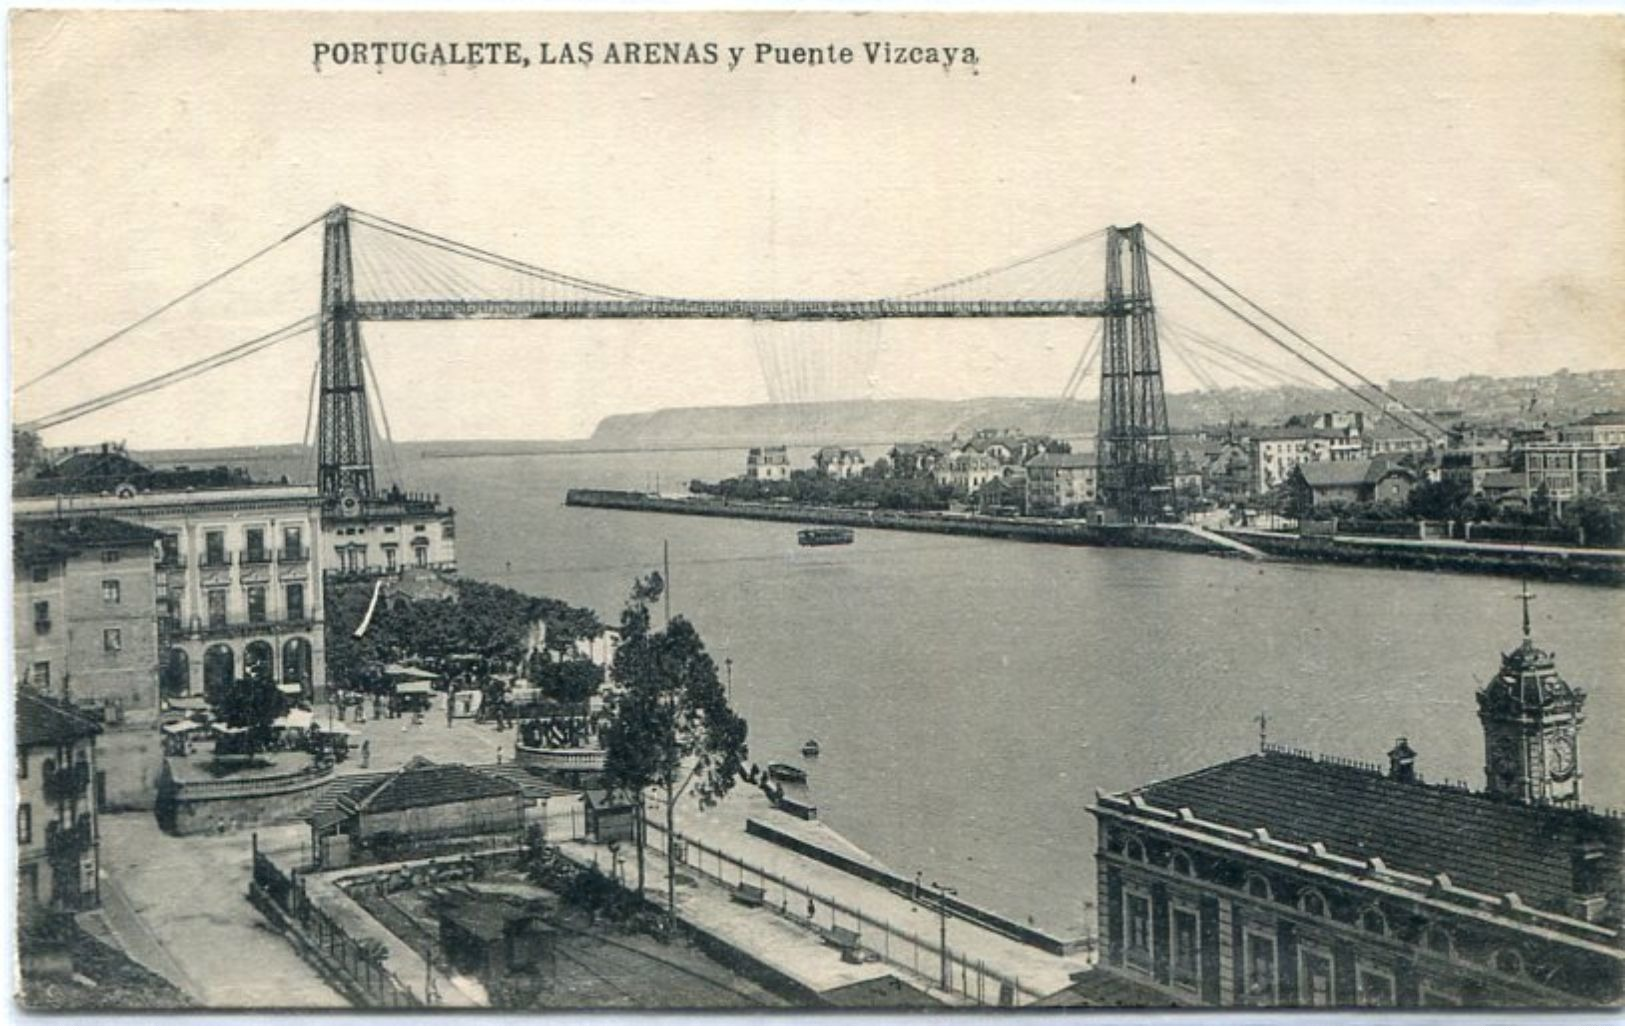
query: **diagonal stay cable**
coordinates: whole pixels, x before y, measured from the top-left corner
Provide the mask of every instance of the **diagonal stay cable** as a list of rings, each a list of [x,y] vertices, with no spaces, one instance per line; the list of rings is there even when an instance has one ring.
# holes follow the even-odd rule
[[[1290,354],[1370,407],[1379,407],[1372,399],[1364,395],[1337,375],[1295,349],[1275,334],[1238,310],[1148,248],[1145,252],[1149,258],[1205,296],[1227,312],[1241,321]],[[1390,416],[1413,432],[1425,437],[1430,434],[1390,412]]]
[[[318,315],[310,315],[271,332],[238,344],[209,356],[145,380],[70,406],[21,424],[19,428],[34,431],[42,430],[79,418],[140,395],[173,385],[246,357],[316,328],[319,320]]]
[[[905,300],[971,283],[1042,260],[1091,241],[1103,235],[1107,230],[1102,228],[1051,248],[1042,252],[940,284],[908,293],[892,299]]]
[[[432,246],[469,259],[478,260],[524,274],[597,292],[639,299],[662,299],[643,293],[557,272],[400,223],[372,214],[352,209],[351,215],[376,230],[386,232],[426,246]]]
[[[142,317],[92,344],[63,361],[18,386],[15,392],[19,393],[71,366],[89,355],[114,342],[226,278],[298,236],[326,218],[324,212],[227,269],[213,276]]]
[[[1329,361],[1335,364],[1386,398],[1402,406],[1405,410],[1439,433],[1448,433],[1424,413],[1416,409],[1329,352],[1312,342],[1296,329],[1249,298],[1223,279],[1148,227],[1144,230],[1162,245],[1207,276],[1236,298]],[[1417,431],[1415,426],[1407,426],[1413,431]]]

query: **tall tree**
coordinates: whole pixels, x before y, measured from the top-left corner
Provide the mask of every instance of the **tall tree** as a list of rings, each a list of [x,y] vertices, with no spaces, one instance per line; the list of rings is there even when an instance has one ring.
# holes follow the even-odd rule
[[[710,807],[727,795],[742,774],[747,754],[747,723],[730,706],[713,661],[693,625],[680,616],[660,631],[653,631],[648,607],[662,596],[664,584],[657,573],[636,582],[622,620],[621,640],[614,664],[616,687],[610,699],[610,719],[603,735],[606,751],[606,775],[618,790],[635,796],[638,812],[636,837],[640,893],[645,887],[645,795],[652,786],[662,788],[665,806],[668,910],[675,916],[675,808],[680,798],[693,786],[702,807]]]
[[[279,690],[274,678],[262,671],[255,671],[229,688],[215,705],[219,715],[226,723],[243,731],[233,742],[232,750],[251,759],[266,747],[271,739],[273,722],[287,713],[289,706],[288,698]]]

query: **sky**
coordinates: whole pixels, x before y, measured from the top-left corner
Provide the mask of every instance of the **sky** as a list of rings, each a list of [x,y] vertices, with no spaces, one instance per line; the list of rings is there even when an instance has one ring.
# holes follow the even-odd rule
[[[1144,223],[1375,380],[1622,367],[1625,314],[1625,23],[1616,16],[1346,16],[703,14],[351,14],[51,11],[15,14],[12,26],[12,374],[21,384],[340,203],[563,272],[647,292],[694,297],[874,297],[905,293],[1029,255],[1112,224]],[[1088,322],[955,321],[773,330],[742,322],[544,322],[367,324],[363,331],[395,438],[580,438],[607,415],[662,407],[762,403],[788,380],[764,374],[764,361],[800,361],[803,397],[1056,396],[1095,326]],[[16,417],[34,418],[253,338],[315,312],[319,294],[320,235],[311,229],[200,296],[13,397]],[[315,338],[310,333],[228,367],[48,431],[48,444],[120,439],[140,448],[298,441],[306,427]],[[532,67],[315,67],[314,45],[355,40],[442,42],[518,41]],[[1156,266],[1151,275],[1162,314],[1273,361],[1286,360]],[[723,65],[636,67],[602,61],[611,41],[717,42]],[[762,43],[857,49],[852,65],[725,67],[727,46]],[[864,41],[976,49],[975,66],[868,65]],[[541,42],[594,42],[592,66],[540,65]],[[1099,296],[1100,243],[1076,247],[1078,289]],[[1171,391],[1198,385],[1183,363],[1167,359]],[[840,376],[811,368],[839,353],[849,358]]]

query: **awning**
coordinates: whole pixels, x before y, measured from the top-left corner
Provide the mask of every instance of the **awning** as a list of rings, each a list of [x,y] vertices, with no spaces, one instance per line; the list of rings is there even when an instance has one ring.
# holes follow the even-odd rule
[[[403,695],[414,695],[429,694],[432,689],[426,684],[418,682],[398,683],[395,688],[395,693]]]
[[[299,695],[304,691],[300,683],[281,683],[277,685],[280,692],[291,695]]]
[[[438,678],[437,674],[417,667],[398,664],[385,665],[384,672],[389,677],[400,680],[433,680]]]
[[[186,696],[165,699],[165,703],[168,708],[176,710],[200,710],[209,708],[206,698],[199,696]]]
[[[181,734],[195,731],[204,728],[200,723],[188,719],[167,724],[161,727],[161,732],[173,734]]]
[[[312,726],[312,732],[336,736],[356,736],[361,735],[362,731],[351,728],[341,722],[334,722],[329,729],[320,721],[315,721]]]
[[[274,728],[297,729],[309,729],[313,723],[313,713],[307,710],[295,709],[271,723]]]

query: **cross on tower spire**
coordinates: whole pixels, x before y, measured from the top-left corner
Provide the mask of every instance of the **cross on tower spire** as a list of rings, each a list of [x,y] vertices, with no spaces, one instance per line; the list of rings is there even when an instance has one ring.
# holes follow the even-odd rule
[[[1522,588],[1519,594],[1514,596],[1522,600],[1522,626],[1525,643],[1532,643],[1531,624],[1529,602],[1538,596],[1529,591],[1526,578],[1522,583]]]

